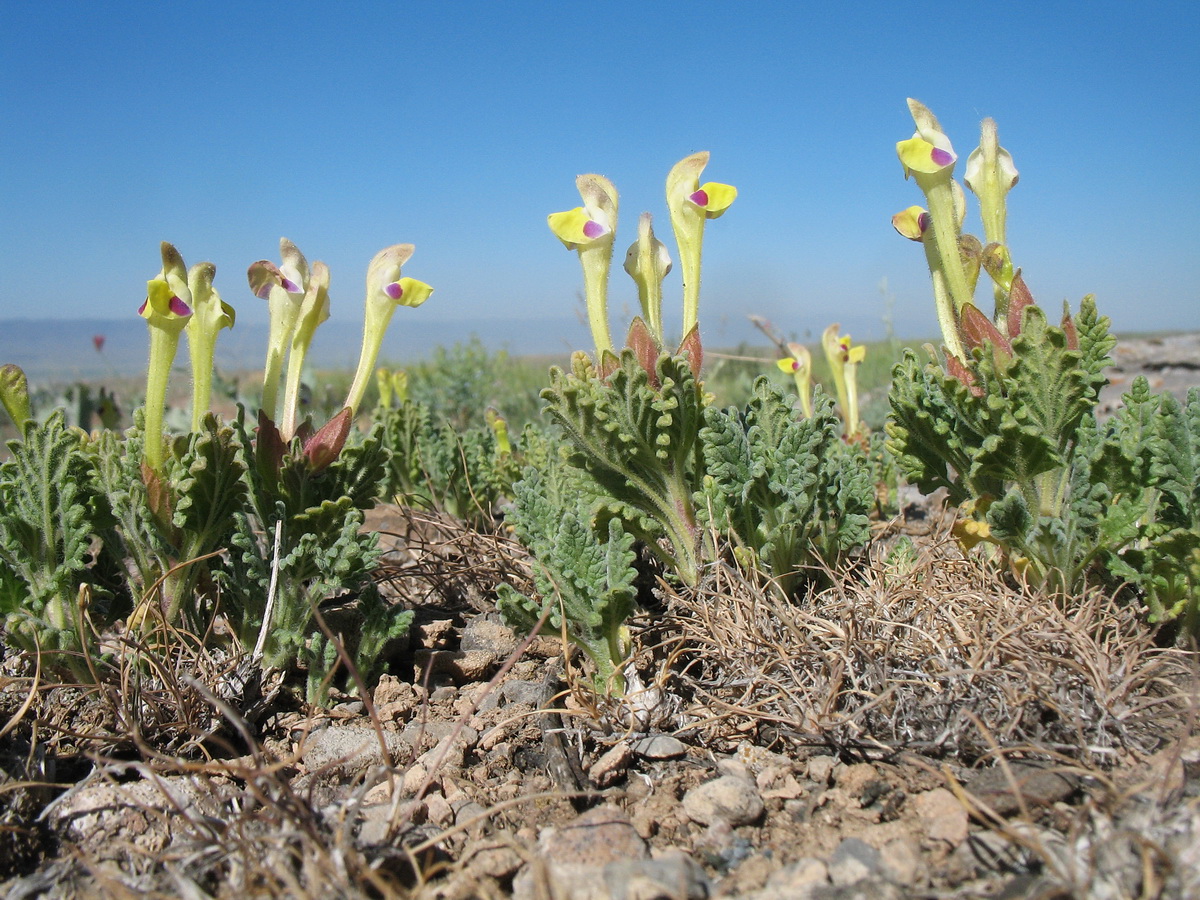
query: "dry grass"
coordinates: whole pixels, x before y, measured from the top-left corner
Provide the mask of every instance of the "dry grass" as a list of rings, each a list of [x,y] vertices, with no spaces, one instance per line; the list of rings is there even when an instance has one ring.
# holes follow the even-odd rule
[[[1179,732],[1195,678],[1185,654],[1157,648],[1138,611],[1097,593],[1065,602],[1005,584],[981,561],[964,557],[949,538],[939,538],[914,557],[891,561],[876,556],[797,605],[782,602],[734,568],[718,567],[695,595],[671,594],[672,618],[660,628],[687,661],[679,680],[693,698],[694,727],[711,739],[746,731],[746,719],[785,741],[877,754],[911,750],[930,756],[953,756],[969,764],[1003,752],[1067,758],[1087,766],[1110,766],[1130,754],[1148,754]]]

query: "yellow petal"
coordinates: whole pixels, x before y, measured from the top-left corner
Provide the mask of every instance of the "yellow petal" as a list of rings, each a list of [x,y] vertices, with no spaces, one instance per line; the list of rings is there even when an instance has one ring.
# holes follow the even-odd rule
[[[720,217],[736,199],[738,193],[736,187],[724,183],[707,182],[698,189],[707,195],[707,201],[704,205],[707,218],[714,219]]]
[[[892,225],[899,234],[913,241],[919,241],[923,240],[925,228],[928,227],[928,215],[925,209],[918,205],[914,205],[892,216]]]
[[[399,282],[402,292],[398,304],[414,308],[423,304],[433,292],[433,288],[428,284],[409,277],[402,277]]]
[[[896,146],[897,154],[905,169],[906,173],[913,172],[924,174],[934,174],[954,165],[955,158],[952,152],[941,149],[917,135],[905,141],[898,142]]]
[[[587,236],[585,228],[594,222],[583,207],[578,207],[572,210],[550,214],[547,219],[550,229],[568,249],[574,249],[579,246],[589,243],[596,238]]]
[[[801,367],[795,358],[790,357],[777,360],[776,364],[780,370],[791,375]]]

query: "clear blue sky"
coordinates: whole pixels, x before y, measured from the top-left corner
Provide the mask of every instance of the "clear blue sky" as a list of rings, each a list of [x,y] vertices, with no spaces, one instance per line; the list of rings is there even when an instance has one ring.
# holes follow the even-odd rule
[[[402,240],[418,248],[404,273],[433,284],[437,291],[421,311],[401,310],[393,327],[419,329],[421,320],[462,320],[464,338],[479,316],[562,317],[573,313],[582,284],[577,260],[547,230],[546,214],[579,205],[573,177],[586,171],[607,174],[622,192],[618,258],[635,236],[637,213],[648,210],[675,255],[663,198],[664,176],[675,161],[699,149],[713,152],[705,178],[737,185],[738,202],[707,230],[701,322],[710,341],[751,336],[744,314],[763,313],[789,332],[818,334],[830,320],[865,337],[882,332],[881,279],[887,278],[899,335],[932,335],[936,328],[922,251],[891,231],[891,214],[922,199],[914,183],[904,181],[893,145],[913,133],[904,98],[920,98],[938,115],[963,160],[978,139],[978,121],[991,115],[1022,176],[1010,199],[1009,242],[1039,302],[1054,307],[1093,291],[1118,329],[1200,328],[1196,238],[1200,215],[1200,13],[1185,3],[1003,3],[505,2],[59,2],[41,0],[0,6],[0,317],[132,318],[158,265],[158,241],[172,240],[188,262],[214,261],[218,288],[244,321],[265,320],[265,304],[247,291],[244,270],[255,258],[275,258],[281,234],[332,267],[333,317],[360,320],[365,266],[377,249]],[[617,265],[611,290],[615,322],[637,304],[634,286]],[[669,279],[667,326],[679,323],[677,270]]]

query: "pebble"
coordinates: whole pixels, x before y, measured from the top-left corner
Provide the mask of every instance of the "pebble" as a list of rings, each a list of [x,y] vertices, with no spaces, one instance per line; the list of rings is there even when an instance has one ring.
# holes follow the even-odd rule
[[[816,887],[829,885],[829,876],[828,867],[823,860],[811,857],[803,857],[771,874],[764,889],[754,894],[755,900],[776,900],[803,896]]]
[[[374,728],[355,726],[331,726],[312,735],[303,745],[301,758],[304,765],[310,772],[319,773],[322,779],[350,780],[373,766],[393,763],[405,746],[397,735],[388,731],[383,732],[388,758],[385,759],[380,747],[379,734]]]
[[[637,832],[625,811],[611,804],[605,804],[584,812],[571,822],[561,827],[546,829],[539,835],[539,855],[549,861],[601,865],[612,861],[644,858],[649,855],[646,843]]]
[[[682,802],[683,810],[691,820],[708,826],[718,819],[723,819],[734,827],[753,823],[761,817],[764,811],[764,804],[753,782],[734,776],[724,775],[689,790],[684,796]]]
[[[830,783],[834,770],[838,763],[836,757],[823,755],[810,758],[807,763],[807,777],[818,784],[824,786]]]
[[[502,659],[506,658],[515,651],[520,642],[512,629],[486,616],[480,615],[469,619],[462,632],[460,640],[460,647],[463,651],[482,650],[487,651]]]
[[[1020,812],[1022,800],[1027,808],[1050,807],[1055,803],[1066,799],[1079,788],[1078,778],[1038,765],[1013,761],[1005,767],[997,766],[982,770],[973,776],[964,786],[967,792],[989,806],[999,815],[1008,816]]]
[[[634,742],[632,748],[635,753],[643,758],[655,760],[667,760],[679,758],[685,756],[687,752],[687,746],[677,738],[667,735],[653,735]]]
[[[702,867],[683,851],[672,849],[655,858],[646,860],[623,860],[606,865],[603,870],[604,897],[614,900],[644,900],[648,898],[671,898],[675,900],[707,900],[712,894],[711,884]]]
[[[936,788],[916,795],[913,799],[914,808],[921,820],[928,839],[947,842],[953,849],[967,839],[969,821],[967,811],[952,792],[944,788]]]
[[[543,829],[538,838],[537,855],[540,864],[526,866],[513,881],[514,900],[535,900],[544,896],[546,889],[557,900],[603,900],[617,895],[606,887],[605,872],[609,864],[643,861],[649,858],[648,846],[637,832],[627,814],[618,807],[607,804],[586,811],[564,826]],[[539,877],[544,871],[545,883]]]
[[[414,677],[423,680],[428,672],[431,676],[446,675],[457,684],[462,684],[486,680],[498,660],[495,653],[485,650],[456,651],[444,650],[417,650],[414,654]]]
[[[611,748],[592,764],[588,772],[589,779],[596,788],[609,787],[623,776],[633,759],[633,750],[626,741],[620,741]]]
[[[448,801],[440,793],[429,793],[423,798],[428,821],[442,828],[449,826],[455,819],[454,812]]]
[[[913,840],[906,837],[900,837],[887,842],[880,850],[880,859],[883,870],[889,880],[902,886],[914,885],[922,865],[919,845]]]
[[[843,839],[830,856],[827,864],[830,881],[835,885],[842,886],[856,884],[868,879],[882,877],[883,871],[880,852],[860,839],[851,837]]]

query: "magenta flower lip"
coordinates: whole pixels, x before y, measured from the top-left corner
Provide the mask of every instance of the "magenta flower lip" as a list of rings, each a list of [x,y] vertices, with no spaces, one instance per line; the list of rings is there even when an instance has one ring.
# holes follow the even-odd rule
[[[954,162],[956,158],[954,154],[941,148],[934,147],[931,153],[931,159],[937,166],[947,166]]]
[[[285,276],[283,275],[281,285],[288,293],[302,293],[302,288],[293,281]]]
[[[701,188],[690,195],[689,198],[692,202],[699,206],[706,206],[709,201],[708,195],[706,191]]]
[[[392,300],[399,300],[403,294],[403,289],[398,282],[393,282],[384,286],[383,290]]]

